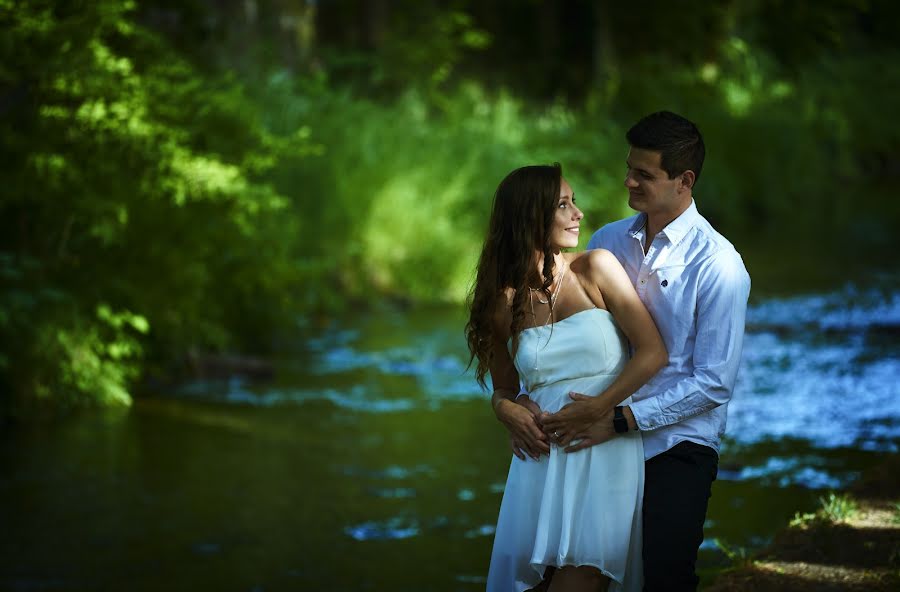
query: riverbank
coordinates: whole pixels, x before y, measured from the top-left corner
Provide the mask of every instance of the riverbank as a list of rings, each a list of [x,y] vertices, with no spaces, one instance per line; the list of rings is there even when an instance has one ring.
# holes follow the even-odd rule
[[[869,472],[846,492],[822,497],[821,507],[814,513],[798,514],[787,527],[776,535],[771,545],[751,557],[733,557],[735,565],[720,574],[704,592],[738,592],[764,590],[775,592],[892,591],[900,589],[900,457],[893,456]]]

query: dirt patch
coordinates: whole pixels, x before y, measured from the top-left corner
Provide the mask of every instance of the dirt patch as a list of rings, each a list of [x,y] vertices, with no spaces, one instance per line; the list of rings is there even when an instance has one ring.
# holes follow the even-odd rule
[[[735,567],[721,573],[704,592],[738,592],[762,590],[776,592],[836,592],[840,591],[895,592],[900,589],[900,490],[900,457],[894,457],[868,472],[859,483],[842,496],[856,502],[856,509],[847,516],[838,516],[823,510],[797,521],[777,534],[770,546]]]

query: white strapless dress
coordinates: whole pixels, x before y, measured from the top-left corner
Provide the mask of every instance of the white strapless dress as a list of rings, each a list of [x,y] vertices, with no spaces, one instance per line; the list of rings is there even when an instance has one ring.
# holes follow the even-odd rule
[[[538,585],[547,566],[592,565],[612,579],[609,591],[640,591],[643,585],[642,568],[641,514],[644,476],[644,460],[641,436],[635,431],[572,454],[552,444],[549,456],[523,461],[513,456],[499,514],[487,583],[488,592],[521,592]],[[545,411],[555,412],[571,401],[567,393],[572,391],[590,395],[600,394],[619,374],[630,356],[627,342],[608,311],[596,308],[583,311],[550,325],[526,329],[520,335],[514,363],[531,398]]]

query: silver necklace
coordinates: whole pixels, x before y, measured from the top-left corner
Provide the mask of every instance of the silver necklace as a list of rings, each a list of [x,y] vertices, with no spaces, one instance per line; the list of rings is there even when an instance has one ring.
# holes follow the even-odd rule
[[[542,293],[541,289],[537,289],[529,287],[529,291],[532,293],[538,293],[538,294]],[[539,304],[548,304],[550,300],[544,300],[539,297],[541,296],[537,296]],[[532,310],[533,308],[533,301],[532,303]]]
[[[542,300],[538,298],[539,303],[544,304],[549,304],[549,311],[547,320],[548,324],[552,319],[554,306],[560,292],[561,286],[564,280],[568,267],[567,265],[560,275],[555,289],[547,301]],[[538,340],[536,337],[535,346],[535,357],[533,369],[538,371],[538,355],[539,345]],[[534,309],[534,300],[530,297],[530,301],[532,316],[536,322],[536,315]],[[528,290],[537,291],[531,288]],[[539,326],[547,326],[545,324]],[[536,328],[539,325],[535,324]]]

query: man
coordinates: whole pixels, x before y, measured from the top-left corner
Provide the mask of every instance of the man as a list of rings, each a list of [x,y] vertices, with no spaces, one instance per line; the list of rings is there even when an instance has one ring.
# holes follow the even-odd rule
[[[631,405],[607,411],[592,408],[593,398],[573,393],[573,402],[555,414],[540,418],[545,434],[565,434],[557,441],[571,451],[602,443],[625,431],[641,430],[645,453],[645,484],[643,510],[643,548],[645,592],[695,590],[698,583],[695,568],[712,483],[716,477],[720,439],[725,429],[727,410],[739,366],[750,280],[739,254],[697,211],[692,192],[699,178],[705,154],[703,139],[695,125],[679,115],[663,111],[642,118],[626,135],[630,147],[625,184],[629,192],[629,206],[640,214],[604,226],[591,238],[587,249],[606,248],[616,255],[633,282],[639,296],[655,320],[669,353],[669,364],[633,396]]]

